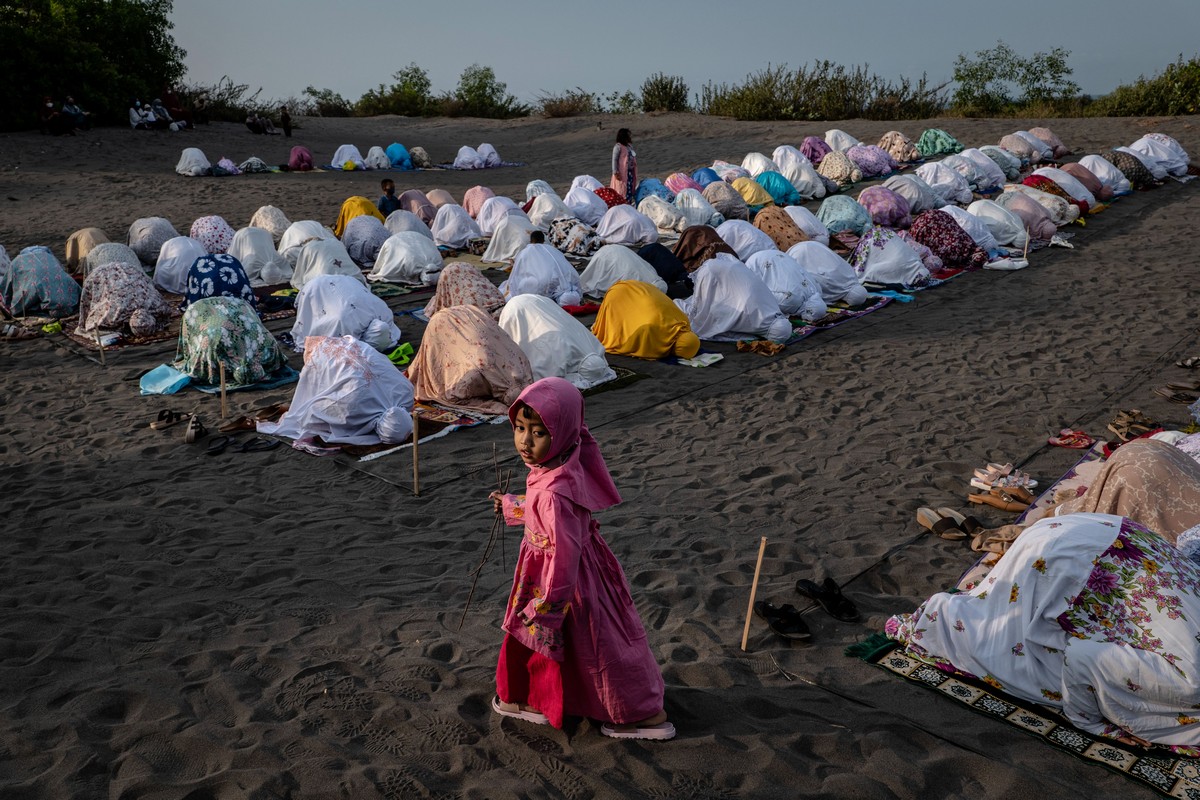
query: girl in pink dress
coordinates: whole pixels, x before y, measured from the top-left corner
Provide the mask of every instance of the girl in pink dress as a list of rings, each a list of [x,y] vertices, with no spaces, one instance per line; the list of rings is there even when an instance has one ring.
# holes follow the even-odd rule
[[[584,402],[579,390],[566,380],[551,377],[537,381],[526,388],[509,410],[517,452],[530,469],[525,496],[490,494],[494,505],[510,525],[524,525],[525,529],[503,626],[505,634],[497,670],[497,694],[492,707],[498,714],[561,728],[564,713],[601,720],[601,734],[617,738],[670,739],[676,734],[663,709],[664,683],[619,564],[602,537],[592,514],[621,502],[597,444],[584,423]]]

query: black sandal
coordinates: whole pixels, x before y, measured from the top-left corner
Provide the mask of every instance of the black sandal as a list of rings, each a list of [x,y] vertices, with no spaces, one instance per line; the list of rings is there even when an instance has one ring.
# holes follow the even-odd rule
[[[799,579],[796,583],[796,591],[801,595],[817,602],[828,613],[837,620],[845,622],[857,622],[860,618],[859,612],[853,603],[844,597],[838,585],[830,578],[826,578],[823,583],[819,585],[813,581],[806,579]]]
[[[777,607],[766,601],[757,601],[754,605],[755,614],[766,621],[771,630],[781,637],[793,640],[805,640],[810,638],[811,634],[799,611],[790,604]]]

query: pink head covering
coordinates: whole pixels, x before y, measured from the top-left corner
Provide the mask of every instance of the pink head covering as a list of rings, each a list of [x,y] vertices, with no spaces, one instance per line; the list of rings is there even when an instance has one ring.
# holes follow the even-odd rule
[[[537,381],[525,388],[509,410],[509,420],[514,423],[519,406],[524,404],[538,414],[551,437],[551,453],[543,464],[560,464],[556,466],[531,466],[526,491],[537,489],[556,493],[593,512],[618,504],[621,498],[609,473],[598,445],[585,424],[583,396],[575,386],[563,378],[549,377]]]

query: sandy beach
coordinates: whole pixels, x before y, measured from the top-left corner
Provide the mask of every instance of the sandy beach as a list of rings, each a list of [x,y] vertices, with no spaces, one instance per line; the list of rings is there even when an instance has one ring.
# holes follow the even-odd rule
[[[214,429],[220,401],[190,389],[171,397],[139,397],[136,377],[175,355],[172,340],[96,356],[61,336],[0,343],[0,481],[5,533],[0,542],[0,797],[220,800],[239,798],[762,798],[1155,797],[1145,788],[843,654],[843,649],[957,580],[978,554],[925,533],[913,517],[918,506],[949,506],[998,524],[1009,516],[966,503],[970,472],[988,461],[1016,462],[1047,486],[1075,462],[1079,452],[1046,446],[1046,436],[1071,426],[1101,437],[1117,409],[1138,408],[1164,423],[1186,424],[1188,412],[1151,392],[1165,382],[1191,376],[1173,362],[1200,353],[1196,282],[1200,185],[1172,182],[1122,199],[1073,230],[1073,247],[1038,250],[1025,271],[972,273],[765,357],[715,344],[725,360],[702,370],[613,356],[609,362],[649,377],[588,399],[588,419],[625,502],[599,515],[603,533],[623,565],[667,684],[666,709],[680,733],[671,743],[610,741],[588,720],[569,719],[563,731],[498,718],[488,707],[519,531],[511,528],[481,573],[465,624],[458,626],[492,521],[493,451],[520,487],[524,471],[504,424],[462,430],[420,447],[421,497],[412,496],[409,450],[367,462],[311,456],[288,448],[210,456],[175,428],[149,429],[160,408],[199,412]],[[477,183],[522,199],[527,181],[544,178],[561,193],[583,172],[606,180],[615,130],[632,128],[642,177],[663,177],[840,128],[871,144],[887,131],[942,127],[969,147],[996,143],[1003,134],[1045,124],[1081,157],[1160,130],[1200,155],[1200,118],[753,123],[688,115],[511,120],[303,119],[293,138],[252,136],[242,125],[216,124],[177,134],[107,128],[70,138],[0,133],[0,240],[11,256],[27,245],[48,244],[61,259],[68,235],[95,225],[120,242],[135,218],[164,215],[184,234],[196,217],[218,213],[238,229],[264,204],[332,225],[346,196],[378,197],[381,172],[183,178],[173,172],[182,147],[199,147],[210,157],[285,163],[290,145],[305,144],[321,162],[341,144],[423,146],[436,161],[451,161],[459,146],[491,142],[503,158],[528,166],[481,171],[388,172],[399,190],[445,188],[457,198]],[[738,649],[760,536],[769,537],[758,598],[808,607],[792,586],[798,578],[835,578],[863,613],[861,624],[838,623],[814,606],[806,615],[812,641],[790,644],[754,620],[747,653]],[[229,395],[234,415],[291,397],[287,388]],[[423,307],[428,293],[389,300],[398,311]],[[403,339],[418,344],[423,325],[402,316]]]

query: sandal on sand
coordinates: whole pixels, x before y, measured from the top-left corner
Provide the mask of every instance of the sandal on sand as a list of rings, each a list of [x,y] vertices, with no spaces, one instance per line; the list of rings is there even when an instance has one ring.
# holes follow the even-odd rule
[[[1025,473],[1015,469],[1011,469],[1006,473],[1001,473],[991,469],[989,464],[989,470],[975,470],[974,476],[970,481],[970,486],[985,491],[989,491],[994,488],[1036,488],[1038,482]]]
[[[197,415],[191,415],[185,433],[184,439],[186,443],[193,443],[207,434],[207,430]]]
[[[801,579],[797,580],[795,587],[798,594],[816,601],[831,616],[840,621],[847,622],[857,622],[860,618],[859,612],[854,604],[843,595],[839,586],[831,578],[827,578],[819,585],[809,579]]]
[[[1049,437],[1047,441],[1050,445],[1073,449],[1086,449],[1090,447],[1095,443],[1095,439],[1091,437],[1082,430],[1062,429],[1058,435]]]
[[[1174,403],[1189,405],[1200,398],[1195,394],[1182,391],[1173,390],[1169,387],[1158,387],[1154,389],[1154,393]]]
[[[1166,385],[1168,388],[1181,391],[1192,392],[1200,392],[1200,381],[1188,381],[1184,382],[1171,382]]]
[[[627,728],[616,726],[606,723],[601,726],[600,730],[601,734],[608,737],[622,739],[663,740],[670,740],[676,736],[676,729],[669,720],[655,725]]]
[[[969,515],[965,516],[952,509],[945,507],[938,507],[937,512],[945,518],[952,519],[960,530],[964,532],[963,539],[968,535],[974,534],[984,527],[980,521],[974,517]]]
[[[988,493],[968,494],[968,501],[972,503],[981,504],[985,504],[1010,513],[1018,513],[1025,510],[1029,507],[1027,503],[1022,503],[1015,500],[1005,500],[989,492]]]
[[[811,634],[799,611],[790,604],[777,607],[766,601],[757,601],[754,605],[754,611],[757,616],[765,620],[773,632],[782,637],[793,640],[804,640],[810,638]]]
[[[223,433],[233,433],[243,431],[252,431],[256,430],[256,421],[250,417],[243,416],[236,419],[222,423],[218,428],[218,432]]]
[[[1200,356],[1192,356],[1194,357],[1189,357],[1176,362],[1176,365],[1182,368],[1192,369],[1200,367]]]
[[[290,406],[286,403],[277,403],[258,409],[254,410],[254,419],[258,421],[274,421],[287,412]]]
[[[0,337],[7,339],[21,340],[39,338],[36,332],[30,331],[18,325],[9,323],[0,330]]]
[[[539,712],[522,710],[519,704],[504,703],[499,700],[498,696],[493,696],[491,705],[494,712],[499,715],[529,722],[535,724],[544,725],[549,724],[548,718]]]
[[[1010,487],[1006,488],[995,488],[991,490],[991,494],[1005,501],[1013,501],[1029,505],[1033,503],[1036,498],[1034,494],[1023,488],[1019,487]]]
[[[149,427],[156,430],[166,429],[192,416],[187,413],[173,411],[169,409],[162,409],[155,420],[151,422]]]
[[[936,511],[927,507],[922,507],[917,510],[917,520],[920,525],[941,538],[954,541],[966,539],[968,534],[959,526],[958,522],[948,515],[941,513],[942,509]]]

